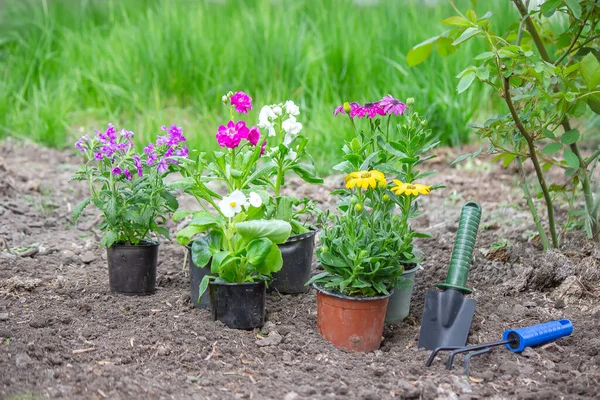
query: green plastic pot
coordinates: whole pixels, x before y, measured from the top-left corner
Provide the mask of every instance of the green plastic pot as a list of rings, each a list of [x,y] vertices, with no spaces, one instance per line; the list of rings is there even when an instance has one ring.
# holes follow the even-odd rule
[[[423,269],[420,265],[414,265],[411,269],[405,270],[403,274],[399,277],[393,293],[389,299],[388,306],[385,318],[385,324],[393,323],[402,321],[409,315],[411,298],[414,287],[414,280],[416,272]]]

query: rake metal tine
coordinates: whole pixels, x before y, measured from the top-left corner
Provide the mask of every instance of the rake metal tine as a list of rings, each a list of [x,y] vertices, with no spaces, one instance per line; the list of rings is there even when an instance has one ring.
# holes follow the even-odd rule
[[[465,347],[452,351],[449,356],[446,365],[446,369],[450,370],[452,369],[453,361],[456,355],[462,353],[479,350],[502,345],[509,343],[507,339],[502,341],[500,341],[478,345]]]
[[[444,346],[446,347],[441,347],[435,348],[432,352],[425,365],[425,367],[430,367],[438,353],[441,351],[447,351],[459,349],[464,348],[464,346]]]
[[[475,356],[481,355],[489,353],[493,351],[493,348],[489,347],[484,349],[467,354],[464,358],[464,366],[465,376],[469,377],[470,375],[470,359]]]

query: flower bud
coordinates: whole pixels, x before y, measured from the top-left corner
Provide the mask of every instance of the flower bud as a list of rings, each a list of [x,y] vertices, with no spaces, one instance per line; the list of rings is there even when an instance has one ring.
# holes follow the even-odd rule
[[[411,97],[406,100],[406,105],[409,106],[409,107],[414,105],[414,98]]]
[[[223,95],[222,98],[222,102],[226,105],[227,105],[229,100],[227,95]]]
[[[357,212],[359,212],[363,210],[363,205],[359,203],[354,206],[354,210]]]
[[[366,250],[362,250],[359,254],[359,258],[362,259],[363,259],[369,256],[369,252]]]
[[[234,93],[231,91],[230,90],[227,94],[227,96],[228,98],[232,97]]]
[[[344,112],[348,114],[351,110],[351,106],[350,106],[349,102],[344,102],[343,106]]]
[[[358,198],[356,196],[352,196],[349,201],[350,205],[354,205],[358,203]]]
[[[384,202],[388,202],[389,200],[390,199],[388,194],[384,194],[382,198]]]
[[[422,127],[425,127],[428,123],[427,119],[422,119],[420,123]]]
[[[330,249],[326,246],[322,246],[321,248],[321,252],[324,253],[328,252],[329,250]]]

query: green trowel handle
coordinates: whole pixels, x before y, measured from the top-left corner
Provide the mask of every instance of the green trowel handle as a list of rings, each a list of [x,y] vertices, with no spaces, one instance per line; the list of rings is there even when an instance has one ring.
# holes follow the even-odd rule
[[[459,225],[454,245],[447,276],[445,283],[438,284],[437,287],[444,289],[455,289],[467,294],[473,291],[466,287],[469,271],[472,261],[473,253],[478,231],[481,215],[481,208],[477,202],[469,201],[463,205],[460,217]]]

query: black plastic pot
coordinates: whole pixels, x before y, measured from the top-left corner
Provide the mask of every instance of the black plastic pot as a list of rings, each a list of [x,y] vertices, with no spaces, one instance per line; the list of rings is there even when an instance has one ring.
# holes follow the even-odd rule
[[[266,288],[265,284],[262,280],[261,282],[232,283],[218,283],[210,282],[209,287],[212,319],[221,321],[229,328],[250,330],[262,326],[265,318]]]
[[[127,295],[149,295],[155,293],[157,271],[158,251],[159,244],[155,242],[144,242],[138,245],[117,245],[107,248],[107,257],[109,276],[109,283],[111,292]]]
[[[188,262],[191,286],[190,295],[192,304],[197,308],[201,309],[205,309],[210,308],[210,298],[207,290],[198,302],[199,294],[199,287],[202,280],[205,276],[210,274],[210,262],[205,267],[201,268],[197,267],[194,263],[192,259],[191,250],[191,244],[186,246],[188,253]]]
[[[292,236],[284,243],[277,246],[281,250],[283,261],[283,266],[281,270],[273,274],[273,279],[270,288],[275,289],[281,293],[286,294],[306,293],[309,289],[305,284],[310,278],[315,238],[318,230],[312,226],[310,232]]]

